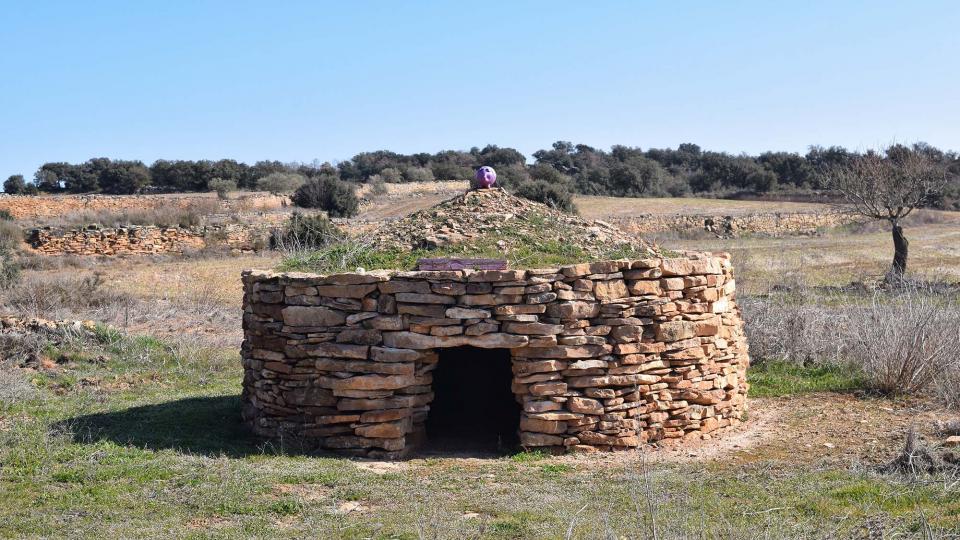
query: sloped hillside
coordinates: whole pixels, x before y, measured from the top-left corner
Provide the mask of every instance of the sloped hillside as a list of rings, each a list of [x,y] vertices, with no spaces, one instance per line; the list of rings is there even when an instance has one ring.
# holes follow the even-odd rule
[[[526,268],[605,259],[640,258],[653,254],[656,249],[639,238],[602,221],[591,221],[555,210],[546,205],[514,196],[500,189],[469,191],[429,208],[413,213],[402,219],[388,223],[373,231],[361,234],[345,242],[316,252],[295,254],[281,264],[281,269],[320,272],[378,268],[411,269],[421,257],[486,257],[507,259],[512,268]]]
[[[639,238],[602,221],[591,221],[555,210],[543,204],[514,196],[501,189],[467,191],[463,194],[384,226],[365,237],[375,249],[446,250],[457,246],[494,247],[504,253],[539,246],[563,246],[595,256],[620,250],[639,251],[652,251],[651,247]]]

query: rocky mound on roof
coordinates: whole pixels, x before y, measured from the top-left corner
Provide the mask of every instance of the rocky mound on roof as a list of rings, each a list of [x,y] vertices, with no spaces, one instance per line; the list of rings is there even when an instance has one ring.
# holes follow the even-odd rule
[[[544,247],[573,252],[579,251],[591,257],[607,257],[618,254],[652,254],[655,250],[640,238],[602,221],[588,221],[578,216],[563,213],[543,204],[514,196],[501,189],[471,190],[464,194],[386,225],[364,237],[374,249],[425,250],[447,251],[456,246],[473,246],[473,252],[497,252],[509,254],[518,250]]]

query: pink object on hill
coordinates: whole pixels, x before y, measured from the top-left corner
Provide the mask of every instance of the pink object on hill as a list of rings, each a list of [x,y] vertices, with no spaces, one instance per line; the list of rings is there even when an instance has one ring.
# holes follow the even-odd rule
[[[475,176],[476,184],[477,188],[490,188],[495,184],[497,176],[495,170],[491,167],[487,166],[483,166],[477,169]]]

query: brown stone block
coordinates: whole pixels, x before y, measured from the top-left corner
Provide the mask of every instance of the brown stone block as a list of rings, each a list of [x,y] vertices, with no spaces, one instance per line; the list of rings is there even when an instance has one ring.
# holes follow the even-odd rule
[[[559,372],[566,368],[566,363],[556,360],[545,360],[541,361],[513,361],[513,372],[519,375],[528,375],[533,373],[550,372]]]
[[[523,280],[526,276],[525,270],[481,270],[472,273],[468,276],[467,281],[472,283],[481,282],[493,282],[516,281]]]
[[[361,414],[359,420],[364,423],[375,423],[392,421],[410,417],[413,413],[412,409],[385,409],[387,410],[373,411],[368,411]]]
[[[559,395],[565,393],[567,389],[567,384],[563,382],[556,382],[552,381],[550,382],[535,383],[529,386],[528,390],[531,395],[536,396],[542,396]]]
[[[369,373],[393,375],[414,375],[415,365],[411,362],[383,362],[359,360],[345,360],[329,358],[316,359],[316,369],[328,372],[340,372]]]
[[[596,298],[601,301],[607,301],[627,297],[629,294],[625,281],[618,279],[606,281],[597,281],[594,286],[593,293]]]
[[[520,432],[520,444],[525,447],[559,446],[561,446],[564,439],[558,436],[541,433],[527,432]]]
[[[397,305],[397,312],[400,314],[404,314],[428,317],[441,318],[445,318],[446,305],[428,305],[406,304]]]
[[[339,326],[344,324],[346,320],[346,315],[342,312],[330,309],[326,307],[300,306],[289,306],[281,310],[281,318],[285,325],[291,326],[308,327],[326,327]]]
[[[382,340],[382,336],[381,332],[377,330],[359,329],[344,330],[337,334],[336,343],[349,343],[365,345],[374,345],[379,344]]]
[[[509,315],[532,314],[542,314],[547,310],[547,306],[543,305],[520,304],[518,305],[498,305],[493,308],[493,312],[498,315]]]
[[[536,322],[525,323],[521,322],[507,322],[503,324],[503,331],[508,333],[526,335],[554,335],[563,332],[563,326]]]
[[[697,335],[695,322],[679,320],[660,323],[656,327],[656,338],[660,341],[673,342],[694,337]]]
[[[333,389],[376,390],[384,390],[397,389],[413,385],[416,379],[411,375],[359,375],[344,379],[335,379],[332,384]]]
[[[565,433],[567,429],[567,422],[557,421],[550,421],[531,418],[525,416],[521,417],[520,426],[521,431],[551,434],[558,434]]]
[[[604,407],[602,403],[594,399],[581,397],[570,397],[567,403],[567,408],[573,412],[594,415],[598,415],[604,413]]]
[[[457,296],[466,294],[467,288],[464,283],[456,282],[440,282],[431,284],[431,290],[435,293],[450,296]]]
[[[319,295],[334,298],[363,298],[378,288],[377,284],[364,284],[362,285],[318,285],[317,288]]]
[[[599,313],[600,309],[599,305],[595,303],[575,301],[552,304],[547,305],[547,312],[549,316],[564,319],[587,319],[596,317]]]
[[[559,359],[574,358],[594,358],[607,352],[604,346],[590,345],[585,345],[581,346],[561,346],[541,348],[521,348],[514,351],[514,356],[520,358],[554,358]]]
[[[390,439],[403,437],[407,430],[406,422],[402,421],[394,422],[377,423],[368,425],[364,425],[356,427],[355,432],[358,436],[373,438],[383,438]]]

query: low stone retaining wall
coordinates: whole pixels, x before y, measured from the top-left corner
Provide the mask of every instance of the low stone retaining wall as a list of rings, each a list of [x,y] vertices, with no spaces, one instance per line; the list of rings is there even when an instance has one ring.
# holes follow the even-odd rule
[[[275,210],[283,206],[288,198],[261,192],[250,192],[233,199],[219,200],[215,194],[160,194],[138,195],[106,195],[96,194],[74,195],[69,194],[28,196],[0,194],[0,210],[6,210],[17,220],[30,220],[46,218],[54,218],[78,212],[107,212],[118,213],[147,210],[178,208],[185,209],[200,206],[208,207],[224,213],[263,211]]]
[[[257,251],[268,247],[270,230],[268,224],[257,226],[237,224],[224,224],[193,227],[132,226],[117,228],[90,227],[82,229],[61,230],[49,228],[32,229],[26,240],[35,251],[49,255],[136,255],[169,253],[178,254],[207,247],[218,246],[244,252]]]
[[[679,214],[671,215],[649,214],[614,219],[609,220],[623,230],[639,234],[648,234],[660,232],[705,232],[728,238],[753,235],[777,237],[790,236],[810,236],[819,234],[825,229],[841,226],[855,221],[857,217],[837,212],[808,212],[804,213],[758,213],[733,216],[727,215],[687,215]]]
[[[244,271],[243,418],[257,435],[353,454],[391,458],[402,456],[431,434],[424,432],[434,395],[433,376],[442,348],[466,346],[510,350],[513,397],[520,403],[519,438],[521,446],[582,451],[627,449],[665,438],[695,437],[738,422],[745,411],[747,348],[728,254],[687,253],[675,258],[599,262],[536,270],[371,272],[330,275]]]

